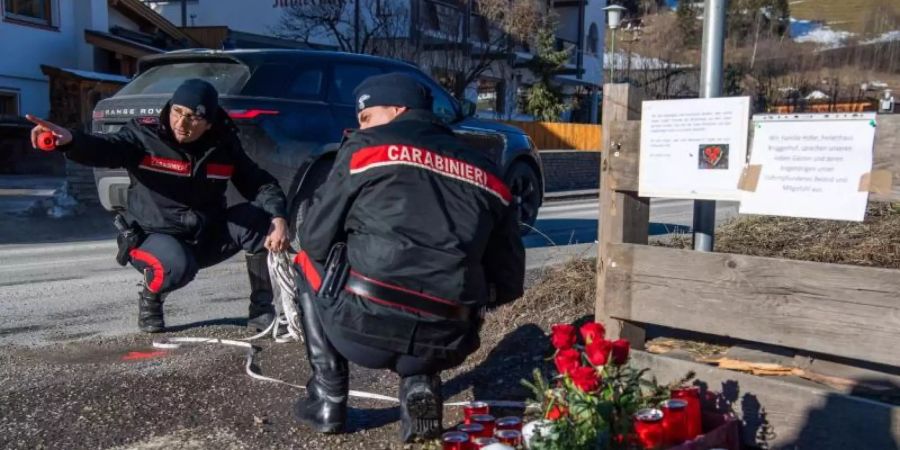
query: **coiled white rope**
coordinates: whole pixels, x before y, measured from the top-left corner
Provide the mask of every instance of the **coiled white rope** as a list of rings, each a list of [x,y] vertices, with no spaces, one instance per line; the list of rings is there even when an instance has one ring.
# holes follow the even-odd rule
[[[263,375],[254,369],[254,358],[258,350],[250,342],[270,335],[276,343],[297,342],[304,342],[300,320],[300,313],[294,300],[296,289],[296,274],[288,252],[269,252],[268,265],[272,282],[273,296],[281,307],[272,323],[260,333],[241,340],[197,337],[171,337],[153,341],[152,347],[162,349],[176,349],[185,344],[216,344],[236,347],[245,349],[245,372],[253,379],[280,384],[300,389],[306,389],[306,387]],[[395,397],[355,390],[348,390],[349,397],[383,401],[397,404],[401,401]],[[522,408],[526,407],[525,402],[492,400],[480,400],[494,407]],[[444,407],[456,407],[468,405],[468,401],[461,402],[445,402]],[[286,327],[286,332],[279,334],[281,327]]]

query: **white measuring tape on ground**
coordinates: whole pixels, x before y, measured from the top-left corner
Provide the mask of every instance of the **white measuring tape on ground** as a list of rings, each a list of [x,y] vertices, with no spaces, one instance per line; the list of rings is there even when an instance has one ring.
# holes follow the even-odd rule
[[[163,349],[176,349],[185,344],[215,344],[236,347],[245,349],[245,372],[253,379],[275,383],[306,390],[304,386],[265,376],[254,370],[254,359],[257,349],[250,342],[271,335],[275,343],[303,342],[302,327],[300,323],[300,313],[294,300],[296,273],[287,252],[269,253],[268,257],[268,263],[274,298],[281,307],[272,323],[263,331],[250,337],[238,340],[200,337],[171,337],[153,341],[153,347]],[[398,398],[369,392],[349,390],[349,397],[383,401],[393,403],[401,403]],[[526,407],[525,402],[493,400],[480,400],[494,407],[522,408]],[[444,407],[455,407],[468,405],[469,401],[444,403]],[[282,326],[286,327],[286,332],[279,335],[279,331]]]

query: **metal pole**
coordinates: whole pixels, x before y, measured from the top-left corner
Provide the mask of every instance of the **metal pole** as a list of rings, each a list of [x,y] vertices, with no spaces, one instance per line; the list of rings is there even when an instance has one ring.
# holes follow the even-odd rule
[[[360,28],[360,0],[356,0],[354,8],[354,49],[355,53],[361,53]]]
[[[610,78],[608,83],[615,83],[614,76],[615,54],[615,35],[616,29],[612,27],[611,32],[611,39],[609,61],[609,66]]]
[[[181,25],[183,28],[187,27],[187,0],[182,0],[181,3]]]
[[[583,58],[585,38],[584,37],[585,17],[586,11],[585,11],[587,0],[579,1],[578,20],[578,26],[576,52],[576,78],[580,80],[584,77],[582,75],[584,67],[584,63]]]
[[[722,93],[723,59],[727,0],[705,0],[700,81],[700,98],[708,98],[719,97]],[[716,214],[716,202],[707,200],[696,200],[694,204],[693,230],[694,250],[698,251],[711,252],[714,246],[715,218]]]

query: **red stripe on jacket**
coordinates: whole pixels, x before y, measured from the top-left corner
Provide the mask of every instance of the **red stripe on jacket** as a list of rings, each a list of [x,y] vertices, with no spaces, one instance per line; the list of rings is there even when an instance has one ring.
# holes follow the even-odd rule
[[[146,155],[142,160],[139,167],[149,170],[183,176],[189,176],[191,173],[191,166],[190,162],[173,159],[165,158],[150,155]]]
[[[221,164],[209,163],[206,168],[207,176],[210,178],[221,178],[226,179],[230,178],[233,174],[234,170],[234,166],[229,164]]]
[[[322,284],[321,276],[305,251],[300,251],[295,257],[294,262],[300,269],[302,273],[314,291],[318,292]]]
[[[443,176],[466,182],[487,191],[501,200],[504,204],[508,204],[512,198],[509,190],[503,181],[489,172],[474,165],[456,158],[449,157],[427,149],[397,144],[389,144],[362,148],[352,155],[350,165],[350,174],[357,174],[373,168],[396,165],[405,165],[428,170]]]

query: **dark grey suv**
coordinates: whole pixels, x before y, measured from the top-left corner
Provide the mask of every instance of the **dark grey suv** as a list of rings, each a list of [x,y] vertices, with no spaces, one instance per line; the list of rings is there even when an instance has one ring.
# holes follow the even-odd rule
[[[372,75],[389,72],[405,72],[417,78],[431,89],[434,99],[434,112],[474,149],[488,153],[501,168],[519,207],[521,223],[533,225],[543,198],[543,178],[540,158],[530,138],[517,128],[496,122],[473,118],[474,106],[471,102],[459,102],[415,66],[391,59],[362,55],[332,52],[289,50],[184,50],[143,58],[139,64],[139,71],[135,78],[114,96],[99,102],[93,113],[93,132],[114,133],[129,119],[155,120],[177,86],[187,78],[203,78],[214,84],[220,92],[222,105],[239,127],[242,144],[250,157],[276,177],[286,191],[292,216],[290,223],[295,224],[302,216],[315,188],[321,184],[331,167],[336,149],[344,130],[357,127],[353,90],[363,80]],[[109,210],[124,208],[129,179],[124,170],[94,169],[102,205]],[[239,201],[239,194],[230,187],[230,201]]]

